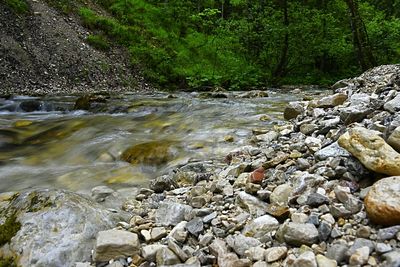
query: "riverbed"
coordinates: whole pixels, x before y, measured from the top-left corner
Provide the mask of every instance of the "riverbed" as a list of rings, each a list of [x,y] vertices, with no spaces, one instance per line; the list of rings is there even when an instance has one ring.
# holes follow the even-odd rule
[[[146,185],[151,179],[170,171],[176,166],[192,161],[212,161],[214,165],[220,163],[222,167],[224,156],[236,147],[250,144],[254,133],[266,131],[283,124],[282,110],[289,101],[301,100],[305,97],[309,98],[327,91],[314,90],[297,93],[290,91],[268,90],[268,97],[241,92],[217,94],[191,93],[153,93],[149,94],[97,95],[91,103],[89,110],[82,110],[76,107],[77,96],[30,97],[16,96],[6,99],[0,97],[0,192],[41,187],[60,188],[78,191],[86,190],[98,185],[107,185],[114,188]],[[152,156],[128,164],[121,156],[126,150],[140,144],[149,145],[149,150],[156,146],[167,144],[167,149],[170,157],[160,162]],[[144,155],[149,151],[145,148]]]

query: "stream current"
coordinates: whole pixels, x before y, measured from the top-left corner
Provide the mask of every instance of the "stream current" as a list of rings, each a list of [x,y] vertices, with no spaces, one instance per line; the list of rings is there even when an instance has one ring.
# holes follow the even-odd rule
[[[169,171],[175,166],[190,161],[207,161],[220,162],[222,167],[224,156],[230,151],[241,146],[248,145],[255,131],[265,131],[283,123],[283,108],[289,101],[300,100],[306,95],[315,95],[321,92],[311,91],[300,94],[293,94],[289,91],[284,92],[271,90],[268,97],[244,98],[245,92],[227,93],[228,98],[210,98],[198,93],[181,93],[170,95],[166,93],[110,95],[100,97],[91,103],[89,111],[73,109],[78,96],[43,97],[39,98],[18,96],[8,99],[0,98],[0,192],[40,187],[62,188],[76,191],[89,189],[99,185],[106,185],[116,188],[127,186],[145,185],[149,180]],[[152,153],[156,154],[142,158],[129,163],[121,159],[123,151],[142,143],[141,154]],[[149,151],[154,147],[166,145],[170,157],[158,163],[157,154],[166,152],[162,150]]]

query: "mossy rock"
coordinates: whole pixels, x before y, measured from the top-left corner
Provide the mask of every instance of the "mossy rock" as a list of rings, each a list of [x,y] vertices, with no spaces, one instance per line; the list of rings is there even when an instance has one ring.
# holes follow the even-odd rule
[[[13,258],[4,258],[0,257],[0,267],[15,267],[17,266]]]
[[[14,237],[16,233],[20,230],[21,226],[20,222],[18,221],[17,220],[16,214],[15,213],[8,217],[4,223],[0,225],[0,247],[4,245],[5,244],[10,242],[12,237]]]
[[[137,164],[158,165],[165,164],[170,161],[174,159],[177,152],[176,142],[168,141],[152,141],[135,145],[125,150],[121,156],[121,159],[128,162],[132,164]]]

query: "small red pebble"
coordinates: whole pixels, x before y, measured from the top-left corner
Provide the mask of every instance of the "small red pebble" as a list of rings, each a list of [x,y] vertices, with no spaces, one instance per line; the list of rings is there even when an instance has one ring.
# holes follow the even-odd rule
[[[263,167],[259,167],[251,173],[249,178],[249,182],[257,184],[260,184],[264,178],[264,171],[265,171]]]

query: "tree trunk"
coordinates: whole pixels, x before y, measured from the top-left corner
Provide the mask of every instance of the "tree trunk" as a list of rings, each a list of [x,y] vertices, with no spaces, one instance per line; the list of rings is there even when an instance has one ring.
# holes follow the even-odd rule
[[[359,13],[358,6],[358,0],[345,0],[348,7],[350,15],[351,28],[353,36],[354,47],[357,53],[358,61],[362,70],[364,71],[374,66],[376,66],[376,62],[372,52],[372,49],[369,43],[368,36],[365,26]]]
[[[287,0],[280,0],[279,4],[282,8],[283,14],[283,22],[286,30],[284,36],[281,53],[279,61],[274,71],[273,72],[273,80],[278,81],[283,77],[286,75],[287,71],[288,60],[289,40],[288,25],[289,27],[288,11]]]

